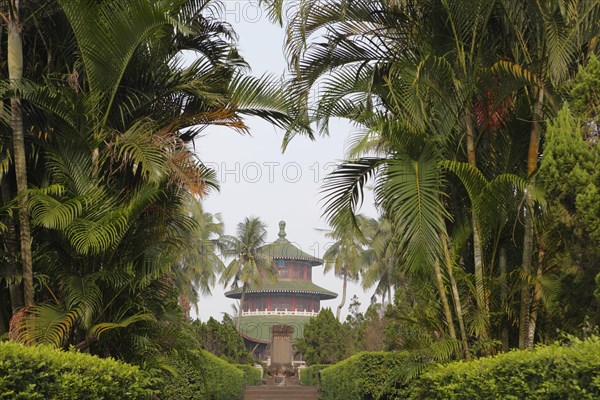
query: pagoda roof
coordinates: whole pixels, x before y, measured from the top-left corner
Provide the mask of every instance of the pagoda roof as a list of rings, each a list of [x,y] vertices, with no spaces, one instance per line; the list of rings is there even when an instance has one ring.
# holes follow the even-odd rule
[[[279,225],[280,229],[277,240],[271,243],[261,247],[260,251],[264,254],[275,260],[281,259],[283,260],[302,261],[307,262],[314,266],[322,264],[322,260],[304,252],[289,241],[286,237],[285,227],[286,225],[285,221],[280,221]]]
[[[240,334],[245,338],[251,341],[261,343],[271,343],[271,327],[275,325],[288,325],[294,327],[293,339],[298,339],[303,337],[304,325],[311,318],[310,316],[268,315],[254,316],[242,316],[240,326]]]
[[[321,287],[308,280],[279,280],[273,283],[265,282],[260,286],[253,284],[248,284],[246,291],[247,294],[265,293],[289,293],[310,294],[314,294],[318,295],[320,300],[325,300],[337,298],[337,294]],[[236,288],[225,293],[225,297],[240,299],[241,297],[242,288]]]

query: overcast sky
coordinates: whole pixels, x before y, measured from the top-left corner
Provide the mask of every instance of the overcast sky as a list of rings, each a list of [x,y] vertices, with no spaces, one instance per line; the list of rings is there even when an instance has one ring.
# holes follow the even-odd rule
[[[282,132],[262,120],[252,118],[247,120],[252,136],[243,136],[233,131],[217,127],[207,129],[195,143],[197,153],[201,160],[216,171],[221,188],[220,193],[213,193],[204,200],[204,210],[213,213],[220,213],[224,221],[226,234],[235,234],[236,225],[248,216],[257,216],[268,224],[268,241],[277,239],[279,220],[285,220],[287,224],[287,238],[307,253],[321,257],[328,244],[321,231],[328,228],[322,214],[320,189],[324,178],[345,155],[347,137],[356,132],[354,128],[340,120],[332,124],[330,137],[319,137],[314,141],[299,136],[294,139],[283,154],[281,150]],[[256,76],[269,73],[279,76],[284,73],[286,65],[283,52],[284,31],[269,21],[265,12],[254,2],[246,0],[225,0],[225,20],[233,25],[239,36],[239,51],[252,68],[252,74]],[[199,318],[205,320],[212,316],[220,320],[223,312],[231,313],[232,300],[225,298],[223,286],[216,286],[211,295],[203,297],[199,305]],[[313,268],[313,282],[339,294],[337,299],[322,302],[322,306],[334,309],[339,305],[343,282],[331,273],[324,275],[322,265]],[[351,297],[356,294],[360,299],[364,311],[370,300],[372,290],[363,291],[359,284],[349,284],[344,316]],[[361,212],[371,216],[376,214],[372,201],[366,201]]]

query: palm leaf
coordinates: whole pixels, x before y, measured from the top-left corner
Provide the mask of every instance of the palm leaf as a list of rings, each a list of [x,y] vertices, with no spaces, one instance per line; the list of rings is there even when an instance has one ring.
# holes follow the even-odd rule
[[[386,209],[397,227],[400,242],[406,245],[405,253],[408,270],[416,271],[430,268],[442,254],[439,239],[445,228],[441,224],[440,215],[450,218],[440,199],[444,196],[442,189],[443,179],[440,170],[438,161],[432,151],[426,149],[417,160],[411,158],[407,156],[399,156],[388,162],[385,173],[386,179],[377,189],[377,199]]]
[[[25,318],[21,329],[18,334],[18,341],[25,343],[31,343],[50,344],[59,347],[64,343],[71,331],[80,315],[77,310],[68,310],[59,305],[46,304],[33,307]]]
[[[153,314],[145,313],[139,313],[134,315],[124,318],[116,322],[105,322],[96,324],[90,328],[90,333],[93,337],[98,338],[104,333],[112,329],[125,328],[133,324],[140,322],[154,322],[157,320]]]
[[[386,159],[376,158],[362,158],[358,160],[345,163],[340,166],[333,172],[327,176],[321,192],[324,197],[323,215],[333,227],[356,225],[354,216],[361,205],[363,200],[363,192],[369,179],[373,178],[381,167],[386,163]]]

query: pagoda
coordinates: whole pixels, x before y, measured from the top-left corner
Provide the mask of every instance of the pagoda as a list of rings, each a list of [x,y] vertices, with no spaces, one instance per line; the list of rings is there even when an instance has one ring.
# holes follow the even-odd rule
[[[240,327],[240,332],[245,341],[248,348],[253,351],[255,356],[262,360],[266,360],[270,355],[269,345],[272,339],[272,327],[278,325],[286,325],[294,328],[293,339],[303,337],[303,326],[312,317],[319,313],[321,300],[327,300],[336,298],[337,294],[320,287],[312,282],[312,268],[322,264],[322,260],[304,252],[292,244],[286,237],[285,222],[281,221],[279,225],[280,230],[276,241],[262,247],[260,251],[270,257],[277,266],[277,279],[275,283],[264,282],[260,287],[253,284],[247,286],[244,304],[240,305],[242,312]],[[224,293],[226,297],[241,300],[241,287]]]

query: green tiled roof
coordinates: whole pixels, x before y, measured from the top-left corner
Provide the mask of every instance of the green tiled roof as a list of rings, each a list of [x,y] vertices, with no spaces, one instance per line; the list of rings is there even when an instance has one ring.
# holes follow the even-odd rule
[[[322,264],[322,260],[306,253],[301,250],[286,239],[285,222],[281,221],[279,224],[280,228],[279,234],[279,238],[274,242],[264,246],[261,248],[261,252],[275,259],[306,261],[314,266]]]
[[[260,316],[253,315],[251,316],[243,316],[240,325],[240,331],[243,337],[244,337],[255,342],[270,343],[271,339],[271,327],[274,325],[288,325],[293,327],[294,329],[293,339],[301,338],[303,335],[304,324],[312,317],[304,316],[274,316],[270,315]]]
[[[249,284],[246,293],[294,293],[317,294],[321,300],[332,299],[337,297],[337,294],[319,286],[310,281],[304,280],[280,280],[274,283],[265,282],[259,287],[253,284]],[[239,299],[241,296],[242,288],[237,288],[225,293],[226,297]]]

